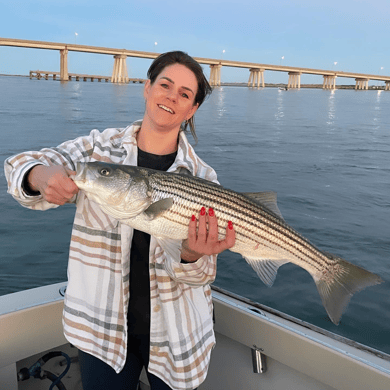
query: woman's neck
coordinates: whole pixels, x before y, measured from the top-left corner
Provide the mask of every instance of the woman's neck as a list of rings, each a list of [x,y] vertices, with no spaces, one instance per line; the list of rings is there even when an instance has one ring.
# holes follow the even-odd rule
[[[163,131],[157,130],[147,124],[143,122],[141,128],[137,134],[137,146],[142,150],[146,152],[158,155],[165,155],[173,153],[177,151],[178,145],[178,135],[179,131],[169,130],[171,131]]]

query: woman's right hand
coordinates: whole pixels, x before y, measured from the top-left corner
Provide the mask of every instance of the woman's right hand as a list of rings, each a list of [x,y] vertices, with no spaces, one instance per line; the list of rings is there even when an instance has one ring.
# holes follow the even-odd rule
[[[36,165],[29,173],[27,179],[28,183],[32,190],[41,192],[40,193],[47,202],[59,205],[62,205],[70,201],[79,190],[79,189],[74,182],[69,176],[77,173],[68,169],[60,165],[47,166],[43,165]]]

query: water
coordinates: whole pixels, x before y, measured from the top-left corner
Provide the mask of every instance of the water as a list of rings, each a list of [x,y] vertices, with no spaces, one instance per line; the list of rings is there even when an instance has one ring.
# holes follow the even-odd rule
[[[390,322],[390,255],[389,225],[390,215],[389,187],[390,161],[390,92],[342,90],[333,92],[307,89],[284,91],[269,89],[260,90],[234,87],[216,88],[196,116],[199,141],[196,147],[198,154],[215,168],[223,185],[234,190],[246,192],[272,190],[277,192],[279,207],[286,221],[320,248],[339,255],[352,262],[381,275],[385,283],[365,290],[354,296],[339,326],[333,325],[328,318],[310,275],[300,268],[290,264],[281,267],[273,288],[267,288],[239,255],[227,251],[219,257],[216,285],[382,351],[390,353],[388,326]],[[0,151],[2,160],[15,153],[56,145],[63,141],[87,134],[92,128],[123,127],[144,115],[143,85],[116,85],[109,83],[41,81],[12,77],[0,77],[0,128],[2,140]],[[0,201],[2,205],[2,216],[0,224],[0,295],[66,280],[67,255],[75,206],[69,205],[45,212],[32,211],[21,207],[6,192],[6,181],[0,172]]]

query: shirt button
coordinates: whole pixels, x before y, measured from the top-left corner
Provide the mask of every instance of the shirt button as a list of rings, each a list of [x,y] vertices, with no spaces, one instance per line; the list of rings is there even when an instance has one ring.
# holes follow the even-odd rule
[[[159,351],[159,347],[157,346],[153,346],[152,350],[155,354],[156,353]]]
[[[155,312],[159,312],[161,310],[161,306],[160,305],[156,305],[156,307],[155,305],[153,309],[154,311]]]

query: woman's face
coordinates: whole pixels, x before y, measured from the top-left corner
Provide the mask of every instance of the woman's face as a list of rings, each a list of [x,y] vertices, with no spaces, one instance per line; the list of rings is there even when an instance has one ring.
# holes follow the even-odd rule
[[[197,80],[193,72],[183,65],[179,64],[174,64],[164,68],[152,85],[149,80],[145,83],[144,94],[146,101],[146,107],[145,116],[158,128],[162,128],[166,130],[179,129],[182,122],[191,118],[198,108],[198,104],[194,105],[195,97],[197,93],[198,85]]]

